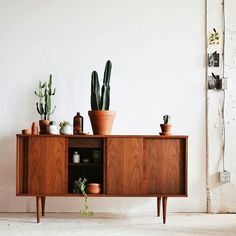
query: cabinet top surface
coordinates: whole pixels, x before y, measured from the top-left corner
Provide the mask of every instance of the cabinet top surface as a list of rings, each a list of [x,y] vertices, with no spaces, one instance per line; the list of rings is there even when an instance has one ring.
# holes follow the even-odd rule
[[[30,135],[21,134],[17,134],[17,136],[22,137],[58,137],[75,138],[113,138],[133,138],[152,138],[163,139],[167,138],[169,139],[173,138],[173,139],[177,138],[181,138],[185,139],[189,137],[185,135],[58,135],[44,134],[36,135],[28,134]]]

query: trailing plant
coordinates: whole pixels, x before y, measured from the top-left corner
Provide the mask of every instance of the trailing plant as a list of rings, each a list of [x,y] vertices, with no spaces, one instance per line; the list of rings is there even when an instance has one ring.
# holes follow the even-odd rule
[[[50,73],[49,80],[48,82],[41,83],[43,82],[39,81],[38,92],[35,91],[35,95],[39,97],[39,102],[36,103],[36,106],[37,110],[41,117],[41,120],[50,120],[50,115],[55,111],[56,105],[52,110],[51,101],[51,96],[55,95],[56,90],[55,87],[52,91],[52,76]]]
[[[91,79],[91,109],[94,110],[109,110],[110,100],[110,78],[111,74],[112,64],[110,60],[109,59],[106,63],[104,72],[103,83],[101,90],[101,95],[100,92],[100,86],[99,82],[98,73],[95,71],[92,72]]]
[[[163,118],[164,124],[168,124],[169,123],[171,118],[170,115],[164,115]]]
[[[76,180],[74,184],[75,192],[79,192],[85,197],[84,202],[84,209],[79,211],[81,212],[80,213],[87,216],[91,216],[95,213],[93,211],[89,210],[88,201],[88,195],[86,193],[85,188],[86,190],[86,185],[87,179],[85,178],[78,178],[80,179]]]

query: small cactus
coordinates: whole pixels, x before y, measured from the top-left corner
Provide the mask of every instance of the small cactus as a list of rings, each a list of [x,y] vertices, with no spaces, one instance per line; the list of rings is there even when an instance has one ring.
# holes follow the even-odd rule
[[[164,124],[168,124],[169,123],[171,118],[170,115],[164,115],[163,118]]]
[[[70,123],[67,121],[63,121],[59,123],[60,128],[61,127],[70,126]]]
[[[36,103],[36,107],[39,114],[41,115],[41,119],[44,120],[48,120],[50,119],[50,115],[55,111],[56,105],[52,110],[51,103],[51,96],[55,95],[56,89],[55,91],[55,87],[52,92],[52,75],[50,74],[49,80],[50,81],[42,83],[40,80],[39,83],[38,92],[35,91],[35,95],[39,97],[39,102]]]
[[[91,109],[94,110],[109,110],[110,100],[110,80],[112,65],[111,61],[108,60],[106,63],[105,68],[104,74],[103,83],[100,96],[100,86],[97,72],[95,71],[92,72],[91,81]]]

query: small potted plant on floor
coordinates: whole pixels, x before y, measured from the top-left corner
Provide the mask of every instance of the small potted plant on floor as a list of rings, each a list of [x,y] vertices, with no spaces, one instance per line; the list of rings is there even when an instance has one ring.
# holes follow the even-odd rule
[[[55,87],[53,91],[52,90],[52,75],[50,75],[49,80],[48,82],[41,83],[43,82],[39,81],[39,85],[38,92],[35,91],[36,96],[40,97],[39,98],[39,102],[36,103],[36,106],[37,110],[41,117],[41,120],[39,120],[40,132],[40,134],[46,134],[47,132],[47,128],[50,122],[50,115],[53,114],[54,111],[56,107],[55,105],[53,109],[52,110],[51,103],[51,96],[55,95]]]
[[[163,118],[164,123],[162,124],[160,124],[160,125],[162,132],[159,134],[164,135],[171,135],[171,133],[172,125],[168,122],[170,122],[170,116],[168,115],[164,115]]]
[[[116,113],[113,111],[109,111],[110,99],[110,80],[112,64],[109,60],[106,63],[105,68],[102,88],[101,89],[101,95],[100,92],[100,86],[98,77],[98,73],[95,71],[92,72],[91,81],[91,111],[88,111],[94,135],[109,135],[111,132],[112,127],[114,118]]]

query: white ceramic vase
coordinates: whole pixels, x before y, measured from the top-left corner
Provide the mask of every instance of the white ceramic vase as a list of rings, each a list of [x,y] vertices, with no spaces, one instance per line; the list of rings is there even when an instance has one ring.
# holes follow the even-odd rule
[[[59,134],[58,126],[56,125],[49,125],[47,129],[49,130],[47,130],[49,134]]]

